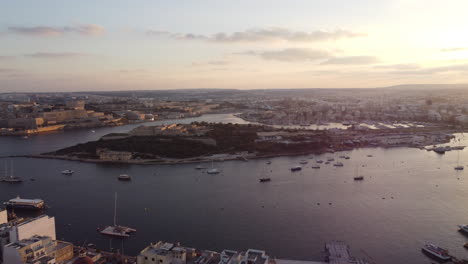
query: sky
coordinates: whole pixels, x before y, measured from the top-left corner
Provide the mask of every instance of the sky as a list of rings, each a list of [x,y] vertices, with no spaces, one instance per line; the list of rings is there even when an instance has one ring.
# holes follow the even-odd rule
[[[369,88],[403,84],[430,83],[468,83],[468,20],[466,16],[468,0],[287,0],[169,0],[14,0],[0,0],[0,92],[30,92],[210,88],[260,89],[267,88]]]

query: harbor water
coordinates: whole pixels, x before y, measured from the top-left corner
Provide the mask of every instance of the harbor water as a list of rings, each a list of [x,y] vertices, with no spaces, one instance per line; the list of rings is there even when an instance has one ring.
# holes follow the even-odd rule
[[[450,151],[443,155],[414,148],[366,148],[313,156],[279,157],[268,160],[228,161],[213,163],[222,173],[215,175],[194,169],[198,164],[162,165],[136,165],[98,164],[48,159],[2,158],[0,164],[13,162],[14,174],[23,178],[22,184],[0,184],[0,200],[5,201],[19,195],[25,198],[43,198],[50,207],[46,213],[56,217],[57,238],[80,244],[93,243],[105,250],[111,248],[123,250],[127,254],[135,255],[151,242],[162,240],[181,243],[186,246],[212,250],[257,248],[266,250],[272,257],[321,261],[324,257],[324,242],[341,239],[350,245],[353,255],[367,258],[381,264],[406,263],[431,263],[420,251],[424,243],[433,243],[449,249],[451,254],[460,258],[468,258],[468,251],[462,247],[468,237],[458,231],[457,224],[468,224],[468,150]],[[40,153],[96,139],[105,134],[113,132],[125,132],[138,125],[73,131],[24,138],[0,137],[0,156]],[[98,233],[97,228],[113,223],[114,192],[118,192],[117,223],[138,229],[127,239],[111,239]],[[184,123],[194,121],[243,122],[231,115],[210,115],[177,122]],[[325,160],[330,157],[343,163],[344,167],[322,164],[320,169],[311,168],[317,159]],[[468,145],[468,139],[458,134],[453,145]],[[119,173],[132,175],[132,181],[124,182],[116,180]],[[299,164],[302,159],[308,161],[299,172],[291,172],[290,168]],[[458,151],[463,171],[453,170],[457,163]],[[60,174],[65,168],[76,171],[70,176]],[[270,177],[272,182],[260,183],[260,177]],[[364,181],[354,181],[353,176],[364,175]],[[347,155],[351,159],[340,159],[340,155]],[[203,164],[211,168],[211,163]]]

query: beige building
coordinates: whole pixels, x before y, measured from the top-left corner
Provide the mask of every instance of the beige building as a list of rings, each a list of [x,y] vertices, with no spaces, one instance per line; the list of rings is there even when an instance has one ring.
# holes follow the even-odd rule
[[[7,210],[4,210],[0,209],[0,225],[3,224],[7,223],[8,221],[8,217]]]
[[[69,243],[60,241],[55,241],[51,238],[46,236],[40,236],[36,235],[29,238],[8,244],[4,246],[3,261],[4,263],[13,264],[53,264],[57,263],[58,264],[63,263],[73,257],[73,245]]]
[[[73,101],[67,101],[66,103],[66,107],[69,108],[80,110],[83,110],[85,106],[85,101],[81,100],[77,100]]]
[[[44,120],[48,122],[48,124],[57,123],[61,123],[75,119],[79,119],[88,117],[87,111],[83,109],[76,109],[74,110],[64,110],[48,112],[44,112],[43,115]]]
[[[182,247],[177,246],[171,243],[166,243],[159,241],[158,243],[152,244],[146,248],[141,251],[137,258],[137,264],[186,264],[186,249]]]
[[[113,151],[106,149],[97,149],[96,152],[97,155],[99,155],[99,159],[101,160],[110,161],[127,161],[132,159],[133,155],[131,152],[121,151]]]

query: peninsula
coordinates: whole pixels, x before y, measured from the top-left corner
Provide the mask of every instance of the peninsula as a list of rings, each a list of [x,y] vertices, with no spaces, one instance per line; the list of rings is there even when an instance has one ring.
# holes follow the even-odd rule
[[[242,160],[279,156],[314,154],[346,150],[364,147],[398,147],[404,146],[421,148],[430,145],[448,143],[456,131],[449,128],[419,127],[384,129],[372,129],[362,130],[352,126],[346,129],[313,130],[277,128],[263,125],[245,124],[229,124],[198,122],[194,122],[190,124],[174,124],[163,126],[140,126],[127,133],[117,133],[105,135],[101,139],[30,157],[66,159],[93,162],[136,163],[141,164],[197,162],[215,160],[241,159]]]

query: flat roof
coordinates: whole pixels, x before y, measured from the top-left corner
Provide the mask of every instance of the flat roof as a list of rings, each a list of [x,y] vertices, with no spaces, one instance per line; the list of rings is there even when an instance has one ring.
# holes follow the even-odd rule
[[[45,202],[41,199],[37,199],[39,198],[34,199],[30,199],[16,198],[12,198],[14,199],[10,199],[9,202],[24,203],[38,203]]]

